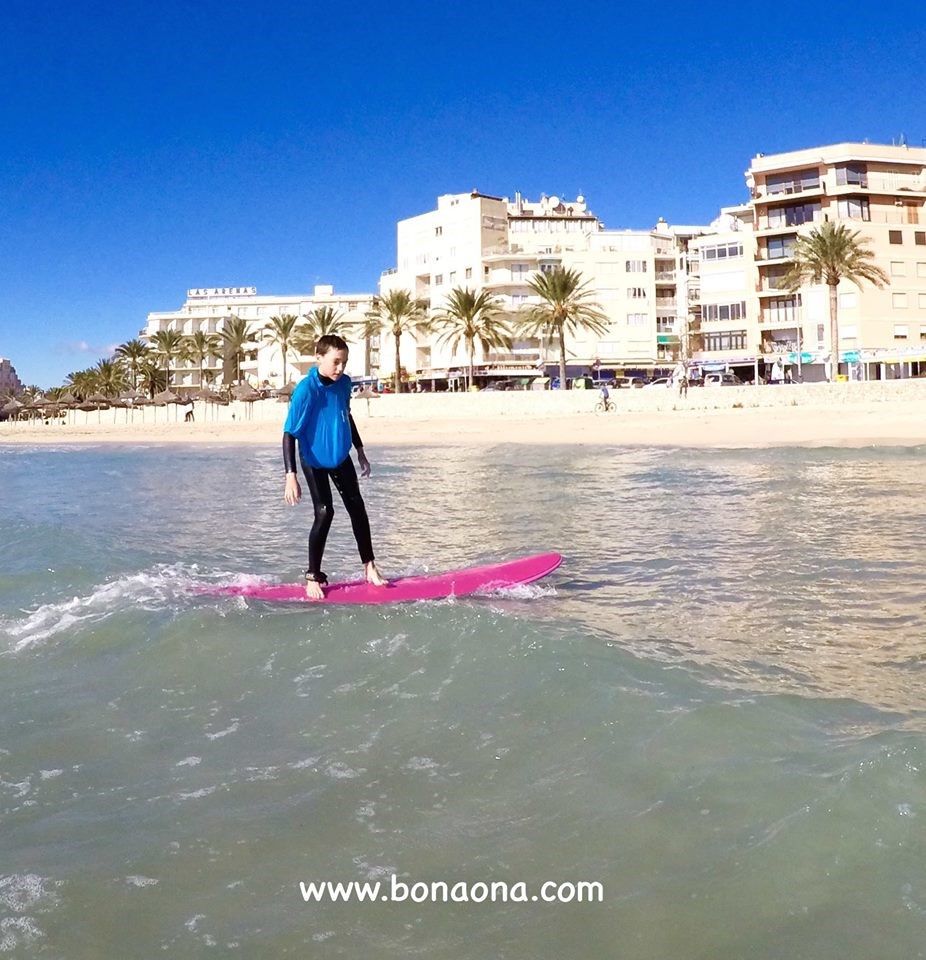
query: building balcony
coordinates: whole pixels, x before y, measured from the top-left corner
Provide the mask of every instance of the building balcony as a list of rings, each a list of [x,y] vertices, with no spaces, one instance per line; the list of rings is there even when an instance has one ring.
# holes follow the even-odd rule
[[[764,185],[753,190],[753,199],[755,206],[762,206],[772,203],[781,203],[793,198],[812,199],[825,196],[827,191],[822,180],[819,186],[802,188],[800,184],[793,184],[774,193],[769,192]]]
[[[763,329],[772,329],[793,328],[800,325],[801,321],[793,316],[778,316],[774,315],[766,316],[760,315],[758,322],[759,327]]]
[[[674,282],[676,279],[676,271],[672,270],[662,271],[657,270],[655,274],[655,278],[657,282]]]
[[[656,307],[673,308],[677,307],[677,299],[674,297],[655,297],[655,303]]]

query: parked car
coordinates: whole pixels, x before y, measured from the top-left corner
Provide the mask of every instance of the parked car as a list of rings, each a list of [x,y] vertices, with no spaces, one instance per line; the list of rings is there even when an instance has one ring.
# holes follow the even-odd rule
[[[667,388],[671,383],[671,377],[660,377],[650,381],[650,382],[644,385],[646,388],[657,387]]]
[[[722,386],[738,386],[745,385],[735,374],[728,372],[722,373],[709,373],[705,375],[703,381],[705,386],[719,385]]]
[[[620,376],[614,378],[613,386],[617,388],[642,388],[645,384],[645,378],[638,376]]]

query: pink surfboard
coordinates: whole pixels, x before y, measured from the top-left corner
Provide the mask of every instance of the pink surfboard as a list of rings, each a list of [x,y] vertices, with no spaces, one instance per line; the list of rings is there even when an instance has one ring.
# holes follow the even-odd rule
[[[237,596],[268,601],[315,603],[380,604],[439,599],[465,596],[478,591],[486,591],[530,583],[545,577],[560,565],[562,558],[558,553],[545,553],[522,558],[508,562],[431,575],[400,578],[389,582],[384,588],[359,581],[332,584],[325,588],[325,600],[314,601],[307,598],[303,584],[276,584],[222,585],[197,587],[195,592],[212,596]]]

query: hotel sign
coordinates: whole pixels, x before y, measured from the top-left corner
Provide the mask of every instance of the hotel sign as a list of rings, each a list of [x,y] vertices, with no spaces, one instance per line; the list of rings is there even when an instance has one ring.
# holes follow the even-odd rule
[[[246,296],[254,296],[257,292],[256,287],[252,286],[245,287],[202,288],[196,288],[188,289],[187,295],[188,299],[199,299],[213,297]]]

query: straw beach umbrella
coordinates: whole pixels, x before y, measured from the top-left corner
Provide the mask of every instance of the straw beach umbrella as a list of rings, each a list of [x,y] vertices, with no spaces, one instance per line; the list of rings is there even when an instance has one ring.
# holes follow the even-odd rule
[[[19,401],[13,398],[3,405],[0,409],[11,421],[16,416],[18,416],[24,405]]]
[[[233,387],[232,392],[234,399],[248,404],[248,414],[249,418],[253,416],[253,403],[258,400],[262,399],[260,392],[255,389],[249,384],[244,383]]]
[[[172,405],[177,406],[185,403],[185,400],[171,390],[168,389],[156,394],[153,398],[153,405],[157,407]]]

